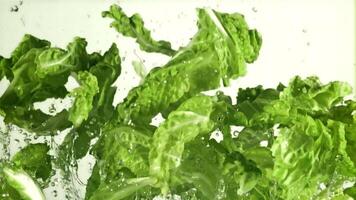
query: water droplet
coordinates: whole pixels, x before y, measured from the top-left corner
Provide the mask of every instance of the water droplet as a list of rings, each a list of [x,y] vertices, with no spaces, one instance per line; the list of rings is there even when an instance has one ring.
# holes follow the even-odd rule
[[[222,91],[217,91],[216,94],[216,96],[220,96],[224,94]]]
[[[304,86],[302,90],[303,93],[307,93],[307,90]]]
[[[9,194],[8,193],[4,193],[3,195],[2,193],[2,197],[9,197]]]
[[[240,132],[238,131],[233,131],[232,136],[233,138],[237,138]]]
[[[31,139],[28,137],[27,136],[24,140],[25,143],[28,144],[30,143]]]
[[[262,141],[260,143],[261,148],[262,147],[267,147],[268,145],[268,141],[266,140]]]
[[[304,33],[307,33],[307,30],[306,29],[302,29],[303,34]]]
[[[53,192],[53,196],[56,197],[58,196],[58,194],[57,190],[54,190]]]
[[[17,5],[16,5],[12,7],[11,7],[10,11],[13,12],[18,12],[19,9]]]
[[[51,104],[49,108],[49,113],[54,113],[56,110],[55,105],[53,104]]]
[[[253,7],[252,10],[254,12],[258,12],[257,8],[255,7]]]

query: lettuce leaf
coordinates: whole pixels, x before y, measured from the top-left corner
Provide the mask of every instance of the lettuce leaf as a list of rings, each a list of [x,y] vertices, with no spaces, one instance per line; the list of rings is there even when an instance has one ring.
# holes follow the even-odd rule
[[[52,162],[52,157],[48,154],[49,146],[43,143],[37,143],[35,144],[30,144],[22,149],[13,156],[10,163],[2,163],[0,166],[0,175],[5,178],[0,178],[1,187],[0,188],[0,193],[3,198],[8,199],[26,199],[30,200],[39,199],[45,199],[44,195],[41,188],[44,188],[48,186],[49,180],[53,174],[51,160]]]
[[[94,97],[99,91],[98,85],[96,77],[88,72],[79,72],[77,78],[81,86],[73,90],[70,95],[76,98],[75,99],[73,106],[69,109],[69,114],[68,118],[73,124],[76,127],[80,126],[82,122],[88,118],[89,114],[93,107],[92,102],[93,104],[93,99]]]
[[[172,57],[164,66],[155,68],[143,77],[140,85],[132,89],[122,103],[114,109],[113,102],[116,90],[113,85],[121,72],[121,62],[118,48],[115,43],[103,55],[97,52],[87,53],[85,39],[77,37],[64,49],[52,47],[49,42],[26,34],[9,58],[0,57],[0,77],[10,80],[10,85],[0,99],[0,110],[6,124],[16,125],[38,135],[54,136],[60,130],[71,128],[52,158],[49,154],[49,146],[44,143],[30,144],[14,155],[11,160],[4,159],[0,166],[0,194],[3,199],[44,199],[42,189],[47,186],[53,173],[52,164],[62,170],[61,174],[66,181],[72,181],[78,170],[78,160],[89,154],[96,158],[95,165],[86,185],[85,199],[148,199],[161,198],[202,199],[290,200],[299,199],[355,199],[356,165],[356,101],[347,99],[352,90],[347,83],[335,81],[323,85],[317,77],[302,78],[296,75],[287,86],[280,84],[275,88],[239,88],[236,98],[236,104],[232,104],[232,98],[219,91],[211,97],[200,93],[228,85],[230,80],[246,74],[246,64],[254,62],[258,56],[262,41],[258,31],[249,29],[243,16],[237,13],[228,14],[207,9],[198,9],[198,31],[189,44],[176,51],[172,50],[169,42],[154,40],[138,14],[128,17],[119,6],[113,6],[102,15],[114,19],[112,26],[123,35],[135,38],[141,49],[150,52],[159,52]],[[34,108],[34,103],[48,99],[74,97],[74,102],[71,107],[52,116]],[[70,76],[76,78],[80,86],[69,92],[64,86]],[[150,125],[151,119],[159,113],[165,118],[158,126]]]
[[[142,84],[132,89],[122,103],[117,106],[117,121],[125,123],[149,124],[153,116],[159,113],[168,110],[174,110],[179,104],[200,92],[218,88],[222,80],[227,86],[230,78],[236,78],[245,74],[246,70],[245,62],[251,62],[256,59],[261,45],[261,39],[258,33],[254,30],[249,30],[245,21],[241,15],[237,14],[230,15],[202,9],[198,9],[198,31],[189,44],[178,51],[168,63],[161,67],[153,69],[146,77]],[[218,15],[226,16],[219,21],[216,19]],[[218,28],[224,25],[230,27],[225,29]]]
[[[112,5],[109,10],[102,13],[102,16],[111,18],[114,20],[111,24],[111,27],[114,27],[117,31],[125,36],[131,37],[135,38],[137,43],[139,44],[141,49],[148,52],[156,52],[164,54],[171,56],[177,52],[171,48],[171,44],[169,42],[160,40],[160,41],[154,40],[151,36],[151,32],[144,27],[144,23],[142,19],[139,14],[135,14],[129,17],[124,13],[120,7],[116,5]]]

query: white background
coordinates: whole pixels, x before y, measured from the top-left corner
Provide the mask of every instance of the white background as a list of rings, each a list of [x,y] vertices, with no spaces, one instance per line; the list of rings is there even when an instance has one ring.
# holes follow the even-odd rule
[[[196,31],[196,22],[195,7],[207,7],[226,12],[238,12],[244,14],[248,24],[259,31],[263,38],[263,43],[258,60],[249,66],[247,75],[232,83],[231,87],[222,90],[234,96],[239,87],[250,87],[262,84],[267,87],[274,87],[280,82],[287,83],[289,79],[296,75],[304,77],[311,75],[318,75],[322,81],[341,80],[354,84],[355,53],[354,0],[207,0],[161,0],[157,1],[149,0],[112,1],[96,0],[69,1],[61,0],[26,0],[20,5],[19,0],[0,0],[0,55],[8,57],[26,32],[33,35],[51,41],[54,46],[64,47],[75,36],[80,36],[86,38],[88,42],[88,51],[106,51],[114,41],[119,45],[121,57],[124,58],[122,76],[115,82],[119,89],[114,104],[120,102],[126,95],[130,88],[139,84],[140,79],[133,71],[131,64],[133,60],[141,60],[147,69],[164,64],[169,58],[163,55],[152,53],[141,52],[133,39],[121,37],[114,29],[109,28],[110,19],[103,19],[100,11],[107,10],[112,3],[119,3],[127,14],[140,13],[147,27],[152,30],[152,34],[155,39],[162,39],[170,41],[175,49],[187,44]],[[10,12],[11,7],[18,5],[18,12]],[[5,90],[4,80],[0,87],[0,94]]]

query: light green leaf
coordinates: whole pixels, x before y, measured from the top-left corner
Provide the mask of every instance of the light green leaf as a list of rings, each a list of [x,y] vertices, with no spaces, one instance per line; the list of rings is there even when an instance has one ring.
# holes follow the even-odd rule
[[[250,48],[259,49],[261,44],[249,39],[249,30],[243,18],[238,18],[234,23],[229,20],[213,20],[218,13],[209,12],[208,10],[198,9],[198,31],[189,44],[185,47],[181,48],[169,62],[163,66],[153,69],[146,77],[141,85],[132,89],[122,103],[117,106],[117,121],[126,123],[131,122],[138,124],[149,124],[154,116],[160,112],[164,112],[174,110],[180,103],[201,92],[218,88],[223,80],[225,85],[228,85],[228,80],[245,74],[245,63],[244,52],[240,49]],[[219,28],[226,23],[232,24],[241,30],[241,34],[228,33]],[[239,38],[248,40],[241,44],[233,43]],[[261,40],[257,33],[258,40]],[[255,51],[256,57],[258,52]],[[239,62],[235,61],[239,58]],[[249,62],[253,60],[248,59]]]
[[[75,37],[72,43],[68,44],[67,48],[68,50],[66,51],[62,49],[58,48],[50,48],[45,50],[38,55],[35,62],[37,65],[36,73],[38,77],[43,78],[47,76],[51,76],[58,75],[65,73],[69,73],[72,71],[77,71],[88,68],[88,56],[86,51],[86,47],[87,43],[84,38]]]
[[[99,200],[103,199],[110,200],[115,200],[126,199],[132,195],[135,195],[135,193],[139,193],[140,195],[141,191],[142,190],[146,187],[154,184],[156,180],[152,178],[146,177],[142,178],[137,178],[124,180],[120,180],[114,181],[108,184],[104,184],[100,186],[96,192],[91,196],[90,200]]]
[[[21,41],[11,54],[11,62],[14,64],[24,55],[29,51],[32,49],[50,47],[50,42],[45,40],[40,39],[29,34],[25,34],[22,39]]]
[[[99,92],[98,83],[96,77],[88,72],[84,71],[82,71],[78,73],[77,79],[80,85],[80,87],[76,88],[72,91],[70,95],[76,98],[75,99],[73,106],[69,109],[69,119],[73,124],[76,127],[80,126],[80,124],[88,118],[89,114],[93,107],[93,99],[95,95]]]
[[[14,155],[11,161],[15,166],[21,168],[27,172],[30,176],[35,178],[37,179],[41,179],[42,185],[46,185],[48,182],[52,174],[52,166],[51,161],[52,159],[50,155],[48,155],[49,148],[50,147],[43,143],[37,143],[35,144],[31,144],[22,149],[17,153]]]
[[[102,16],[111,18],[114,20],[111,24],[111,27],[114,27],[117,31],[125,36],[127,36],[135,38],[137,43],[139,44],[141,49],[148,52],[156,52],[164,54],[171,56],[175,54],[175,50],[171,49],[171,45],[169,42],[160,40],[161,41],[157,41],[152,39],[150,31],[144,27],[144,23],[142,18],[137,13],[129,17],[124,13],[120,7],[116,5],[112,5],[109,11],[102,12]]]
[[[12,169],[8,167],[4,167],[3,170],[4,175],[6,180],[8,184],[16,190],[24,200],[45,200],[45,197],[41,189],[37,184],[24,170],[18,169]]]
[[[150,170],[150,175],[158,179],[158,185],[162,190],[163,194],[167,194],[169,190],[168,184],[170,177],[170,171],[178,167],[181,163],[181,159],[184,149],[185,144],[195,139],[199,135],[203,135],[211,132],[214,128],[214,122],[209,118],[214,111],[214,102],[213,98],[205,96],[198,96],[190,99],[185,102],[176,110],[171,113],[166,120],[158,127],[153,136],[152,147],[149,154]]]

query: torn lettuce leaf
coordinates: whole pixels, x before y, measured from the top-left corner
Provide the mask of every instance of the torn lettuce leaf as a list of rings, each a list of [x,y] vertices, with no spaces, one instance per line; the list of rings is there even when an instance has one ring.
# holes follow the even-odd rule
[[[13,77],[10,81],[10,85],[0,99],[0,108],[4,111],[6,123],[12,123],[25,129],[32,132],[36,132],[40,134],[53,134],[54,131],[61,130],[70,126],[67,119],[62,118],[67,114],[63,112],[54,118],[64,119],[55,123],[51,115],[48,115],[39,110],[35,110],[33,104],[36,102],[44,101],[48,98],[64,98],[68,93],[64,85],[72,71],[62,70],[68,66],[78,66],[70,69],[74,71],[84,68],[85,62],[80,62],[76,56],[86,54],[85,48],[86,44],[85,39],[75,38],[73,42],[68,45],[68,51],[57,48],[51,48],[47,41],[41,40],[29,35],[25,35],[23,41],[14,51],[11,66]],[[60,60],[59,55],[65,54],[66,59]],[[59,60],[54,61],[53,58],[58,58]],[[47,126],[47,121],[51,125]]]
[[[150,136],[152,133],[143,130],[128,126],[122,126],[109,130],[104,130],[103,133],[104,134],[99,140],[94,149],[95,155],[99,161],[102,160],[100,166],[103,173],[107,174],[107,177],[114,177],[115,173],[123,168],[129,169],[133,173],[142,176],[148,173],[148,151],[150,147]]]
[[[39,48],[50,47],[50,42],[45,40],[40,39],[29,34],[25,34],[22,39],[21,41],[11,54],[11,63],[15,64],[19,59],[29,51],[32,49]]]
[[[135,38],[137,43],[139,44],[141,49],[148,52],[155,52],[165,54],[169,56],[172,56],[177,52],[171,48],[171,44],[169,42],[161,40],[159,41],[154,40],[151,36],[151,32],[146,28],[145,29],[143,20],[139,14],[135,14],[129,17],[122,11],[122,8],[116,5],[112,5],[109,10],[102,13],[102,16],[111,18],[114,20],[111,24],[111,27],[113,27],[120,33],[125,36]]]
[[[79,71],[88,68],[88,55],[86,51],[87,42],[83,38],[75,37],[73,42],[68,44],[67,49],[68,50],[64,50],[59,48],[50,48],[45,50],[39,54],[36,58],[35,63],[37,64],[36,73],[39,78],[43,79],[46,77],[50,76],[60,77],[64,75],[68,76],[70,72],[75,71]],[[62,82],[57,83],[62,85]],[[56,82],[51,84],[57,84]]]
[[[64,177],[69,178],[71,174],[71,167],[78,168],[77,160],[86,156],[91,147],[90,148],[91,140],[99,136],[105,124],[111,119],[114,113],[113,100],[117,88],[112,85],[120,74],[121,70],[121,61],[118,48],[114,43],[107,52],[102,55],[95,53],[91,54],[89,58],[89,62],[91,66],[89,70],[90,74],[96,78],[97,82],[98,92],[94,97],[91,104],[93,108],[89,112],[86,120],[83,120],[80,126],[75,127],[67,134],[58,151],[58,158],[56,159],[56,163],[64,172]],[[93,89],[89,84],[87,89],[91,90]],[[77,109],[82,112],[81,105]]]
[[[137,177],[142,177],[148,175],[149,171],[148,154],[150,143],[152,133],[146,130],[129,126],[120,126],[108,129],[104,129],[102,135],[96,144],[93,149],[93,154],[97,160],[94,170],[88,182],[87,189],[86,199],[96,199],[100,197],[100,195],[104,195],[108,198],[119,198],[118,194],[123,195],[121,198],[132,195],[133,193],[137,193],[141,187],[136,187],[130,183],[126,183],[126,180]],[[107,190],[114,187],[118,189],[114,190]],[[123,183],[121,184],[117,185],[117,183]]]
[[[26,34],[9,59],[0,57],[0,77],[10,80],[10,85],[0,99],[0,110],[6,124],[13,124],[39,135],[54,135],[60,130],[71,128],[53,158],[48,155],[49,147],[45,144],[30,144],[21,150],[7,163],[0,163],[0,196],[5,199],[44,199],[42,191],[53,174],[52,163],[61,170],[65,181],[76,178],[79,160],[90,153],[96,160],[94,168],[86,186],[85,199],[152,199],[159,196],[168,198],[178,195],[183,199],[222,199],[264,200],[325,199],[355,199],[355,186],[349,185],[356,181],[356,103],[352,100],[345,100],[352,90],[348,84],[335,81],[324,85],[315,77],[302,78],[297,76],[286,86],[280,84],[274,89],[264,89],[261,85],[254,88],[239,88],[236,99],[238,103],[232,104],[231,98],[218,91],[214,96],[204,96],[201,92],[228,85],[230,80],[246,74],[246,63],[251,63],[257,59],[262,41],[258,31],[249,29],[243,16],[237,13],[229,14],[206,9],[198,9],[198,32],[187,46],[173,51],[168,42],[154,40],[138,14],[129,17],[117,6],[113,6],[102,15],[114,19],[113,25],[122,35],[135,38],[141,49],[150,52],[157,52],[172,56],[171,60],[163,66],[155,68],[147,74],[138,69],[142,76],[142,83],[130,91],[126,99],[115,108],[112,104],[117,89],[113,85],[121,72],[121,62],[118,48],[114,43],[104,55],[97,52],[87,53],[85,40],[77,37],[64,49],[52,47],[49,42]],[[64,110],[53,116],[35,109],[33,104],[51,98],[62,98],[73,95],[74,103],[69,110]],[[64,86],[70,75],[79,81],[79,87],[69,93]],[[157,127],[149,124],[154,116],[160,113],[164,119]],[[222,137],[222,141],[213,138]]]
[[[13,75],[11,69],[11,60],[3,57],[1,55],[0,58],[0,79],[1,81],[4,77],[5,78],[9,80],[12,80],[13,79]]]
[[[353,131],[347,131],[354,122],[350,111],[345,110],[353,108],[350,104],[342,105],[342,99],[351,92],[350,86],[341,82],[334,82],[324,85],[315,77],[310,77],[303,80],[299,77],[294,77],[288,86],[283,88],[279,95],[266,95],[268,90],[260,88],[250,89],[245,92],[239,92],[242,96],[238,98],[237,109],[249,120],[248,127],[243,130],[238,137],[239,149],[244,148],[242,154],[257,162],[245,147],[253,147],[247,142],[252,141],[258,146],[258,135],[264,136],[260,133],[267,133],[264,140],[268,142],[273,158],[273,168],[267,170],[266,177],[277,183],[280,190],[276,195],[283,199],[293,199],[297,197],[303,199],[309,199],[320,192],[319,183],[331,184],[337,179],[353,181],[356,175],[355,163],[352,159],[352,152],[347,150],[352,143]],[[256,135],[251,138],[246,137],[247,130],[253,130]],[[335,116],[334,112],[339,112],[344,110],[343,115]],[[275,136],[271,140],[271,133]],[[262,167],[261,163],[257,166]]]
[[[195,139],[199,135],[203,135],[211,132],[214,128],[214,123],[210,118],[214,110],[214,101],[211,97],[203,96],[198,96],[190,99],[185,102],[176,110],[171,113],[168,117],[157,129],[154,134],[149,155],[150,169],[150,175],[156,178],[158,182],[157,184],[162,190],[162,194],[167,194],[169,190],[169,186],[168,185],[170,177],[170,171],[180,165],[181,159],[184,149],[185,144]]]
[[[13,198],[17,198],[20,196],[21,199],[28,200],[45,200],[45,198],[44,194],[41,189],[38,185],[24,170],[20,169],[14,169],[7,167],[2,168],[2,172],[5,178],[8,185],[14,190],[12,193],[8,194],[2,194],[2,196],[7,197],[10,199]],[[15,193],[15,197],[9,196],[9,195],[13,194]],[[16,194],[15,191],[17,192]]]
[[[112,44],[109,50],[105,52],[103,56],[95,63],[95,65],[90,68],[89,72],[96,77],[98,84],[99,90],[98,94],[94,97],[93,104],[93,110],[91,115],[99,118],[104,121],[110,120],[114,112],[113,101],[115,93],[117,88],[113,86],[113,84],[119,76],[121,72],[121,60],[118,49],[116,44]]]
[[[68,44],[67,49],[62,49],[55,47],[51,47],[48,41],[42,40],[30,35],[25,35],[18,47],[14,50],[10,59],[3,58],[0,60],[1,76],[5,76],[10,80],[10,84],[3,95],[0,98],[0,106],[6,123],[11,123],[39,135],[53,135],[58,130],[63,130],[70,127],[73,123],[76,128],[84,120],[88,118],[89,113],[93,107],[92,103],[98,114],[100,111],[102,117],[108,119],[113,115],[112,101],[117,88],[111,86],[121,72],[121,63],[117,47],[113,44],[111,48],[103,55],[96,53],[88,54],[86,51],[87,42],[82,38],[76,37],[72,42]],[[69,110],[71,111],[64,110],[55,116],[48,115],[39,110],[34,109],[34,103],[43,101],[49,98],[65,98],[69,93],[64,86],[70,75],[76,76],[79,82],[83,83],[82,89],[76,89],[70,95],[78,97],[74,100],[76,105]],[[89,76],[89,71],[94,74]],[[81,109],[77,108],[81,105]]]
[[[223,155],[218,153],[214,148],[209,148],[207,141],[200,138],[184,145],[184,152],[182,153],[180,166],[176,169],[172,170],[172,180],[170,183],[173,187],[170,188],[172,192],[181,195],[182,199],[185,193],[193,188],[197,192],[194,192],[194,196],[199,199],[218,199],[221,194],[220,190],[222,186],[223,172]]]
[[[146,178],[133,178],[131,179],[114,181],[108,184],[101,185],[97,190],[89,199],[90,200],[99,200],[104,198],[105,199],[112,200],[129,199],[133,199],[141,195],[137,194],[134,194],[138,192],[141,193],[140,190],[144,190],[145,188],[146,187],[155,183],[155,179],[148,177],[144,177]],[[131,197],[133,198],[128,198]]]
[[[80,85],[80,87],[74,89],[74,90],[69,94],[75,98],[74,102],[72,106],[69,110],[69,116],[68,118],[73,124],[76,127],[80,126],[82,122],[88,118],[89,114],[93,107],[93,104],[92,106],[94,96],[99,92],[98,83],[96,77],[88,72],[84,71],[85,72],[79,72],[77,78],[78,81]]]
[[[203,91],[219,88],[222,80],[226,86],[230,78],[236,78],[245,74],[246,70],[245,62],[251,62],[257,57],[261,44],[261,39],[258,33],[254,30],[249,30],[243,17],[237,14],[231,14],[238,16],[233,22],[228,16],[227,20],[221,19],[220,22],[216,19],[218,12],[209,12],[208,10],[198,9],[198,31],[189,44],[185,47],[180,49],[168,63],[161,67],[153,69],[146,77],[142,84],[132,89],[122,103],[117,106],[117,121],[125,123],[131,122],[138,124],[149,124],[153,116],[159,113],[168,110],[173,110],[181,103],[185,100]],[[241,31],[235,33],[231,28],[222,30],[218,27],[226,25],[225,22]],[[248,50],[244,51],[241,49],[251,49],[255,50]],[[249,33],[254,31],[254,35]]]
[[[49,178],[53,175],[51,160],[52,162],[52,157],[48,153],[50,149],[48,145],[43,143],[37,143],[35,144],[30,144],[24,148],[14,155],[11,161],[15,167],[21,168],[27,172],[30,176],[35,178],[41,181],[41,185],[44,186],[49,182]]]
[[[43,143],[37,143],[35,144],[29,144],[14,155],[9,163],[1,163],[0,168],[0,174],[2,178],[0,178],[0,194],[2,198],[10,200],[15,199],[37,200],[45,199],[42,189],[48,186],[49,180],[53,174],[51,160],[52,162],[52,157],[48,154],[49,146]]]

